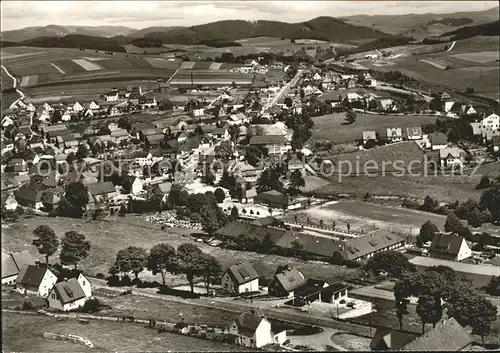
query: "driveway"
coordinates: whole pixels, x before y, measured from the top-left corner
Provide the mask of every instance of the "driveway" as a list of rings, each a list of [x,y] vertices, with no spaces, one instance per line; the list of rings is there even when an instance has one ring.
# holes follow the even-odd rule
[[[335,350],[342,351],[346,351],[348,350],[332,342],[331,338],[333,334],[337,333],[340,331],[332,328],[323,328],[324,330],[323,332],[316,334],[304,336],[294,336],[288,335],[287,337],[293,345],[302,345],[307,346],[314,349],[318,351],[327,351],[327,345],[335,348]]]

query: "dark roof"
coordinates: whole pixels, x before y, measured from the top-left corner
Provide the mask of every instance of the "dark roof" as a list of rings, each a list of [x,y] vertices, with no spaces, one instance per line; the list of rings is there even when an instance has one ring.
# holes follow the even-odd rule
[[[287,267],[280,272],[276,273],[273,279],[279,282],[285,291],[290,292],[299,287],[303,285],[307,282],[304,276],[297,268],[293,267]]]
[[[21,270],[26,266],[30,265],[34,265],[34,261],[33,259],[27,250],[23,250],[23,251],[11,253],[12,254],[4,255],[2,253],[2,268],[1,270],[2,274],[2,278],[9,277],[14,275],[18,275]]]
[[[244,263],[234,265],[228,268],[227,271],[235,282],[239,285],[249,282],[258,278],[259,277],[257,273],[250,263],[246,262],[242,262]]]
[[[53,290],[56,292],[61,303],[64,304],[70,303],[85,297],[85,293],[78,282],[76,278],[71,278],[70,280],[64,281],[59,282],[54,285]]]
[[[249,144],[252,145],[279,145],[283,144],[285,140],[283,135],[264,135],[262,136],[252,136],[250,139]]]
[[[232,238],[237,238],[245,233],[251,237],[263,238],[265,236],[269,235],[272,242],[275,243],[281,238],[284,233],[289,232],[284,229],[271,228],[243,222],[233,221],[217,231],[216,234]]]
[[[43,194],[44,191],[48,190],[48,187],[42,184],[38,184],[32,183],[32,184],[24,186],[21,187],[15,194],[16,199],[19,200],[26,200],[32,202],[41,202],[41,198]]]
[[[326,298],[327,297],[331,297],[335,294],[345,290],[348,289],[349,286],[341,282],[336,282],[332,284],[331,284],[322,291]]]
[[[91,195],[100,195],[115,192],[115,188],[112,182],[99,182],[97,183],[87,184],[88,191],[89,191]]]
[[[46,268],[42,267],[37,267],[33,265],[29,265],[21,269],[19,274],[16,280],[16,283],[32,287],[37,287],[40,285],[47,270]]]
[[[306,282],[306,283],[299,287],[294,290],[295,297],[307,297],[317,293],[323,291],[325,286],[326,282],[322,280],[309,278]]]
[[[474,341],[470,335],[455,319],[451,318],[440,322],[434,328],[403,347],[402,350],[407,351],[457,351],[461,350],[469,345]]]
[[[435,234],[432,241],[429,251],[431,251],[449,254],[458,255],[461,245],[464,240],[464,238],[460,236],[456,235],[448,234]]]
[[[254,197],[254,201],[257,200],[265,201],[270,202],[277,204],[283,205],[284,206],[288,206],[289,202],[289,197],[280,192],[276,190],[271,190],[263,192],[262,192],[258,194]]]
[[[346,260],[354,260],[360,257],[362,257],[374,252],[402,242],[405,240],[398,235],[383,231],[378,231],[373,233],[343,241],[340,241],[336,243],[332,252],[339,251]]]
[[[162,140],[163,140],[164,136],[163,134],[151,134],[153,135],[148,135],[145,137],[147,142],[151,144],[152,143],[156,143]]]
[[[378,328],[373,337],[370,344],[370,348],[373,350],[377,348],[383,348],[387,347],[387,350],[395,351],[399,350],[404,346],[409,343],[413,341],[419,335],[403,332],[398,331],[385,328]],[[383,344],[380,342],[383,341]]]
[[[447,136],[444,134],[440,132],[435,132],[437,133],[430,133],[428,137],[432,145],[446,145],[448,142]]]
[[[319,256],[328,257],[332,257],[335,249],[335,240],[324,236],[317,236],[310,234],[306,233],[292,232],[291,231],[283,234],[281,238],[276,242],[276,246],[289,249],[292,248],[292,242],[297,241],[303,246],[302,251]]]
[[[283,223],[283,221],[276,218],[272,216],[267,216],[267,217],[255,219],[252,223],[254,224],[262,226],[268,226],[273,225],[279,223]]]
[[[254,337],[255,332],[264,317],[263,310],[257,307],[253,308],[248,312],[243,313],[235,319],[236,324],[240,333],[241,334],[247,337]]]

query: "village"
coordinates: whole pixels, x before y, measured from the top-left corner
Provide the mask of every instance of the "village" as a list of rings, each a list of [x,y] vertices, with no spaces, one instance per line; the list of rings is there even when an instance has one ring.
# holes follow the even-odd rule
[[[336,350],[498,350],[498,315],[500,288],[500,118],[497,107],[473,102],[452,90],[419,91],[391,81],[390,75],[297,61],[261,63],[260,58],[250,58],[231,70],[226,79],[206,76],[191,68],[188,61],[167,81],[118,86],[91,99],[60,100],[20,98],[1,115],[2,286],[3,310],[10,315],[24,311],[77,321],[83,329],[106,319],[156,330],[160,336],[166,332],[267,351]],[[382,184],[386,175],[397,177],[395,170],[384,169],[384,162],[404,162],[402,173],[445,180],[446,176],[472,177],[481,167],[480,182],[471,189],[480,191],[478,199],[456,197],[447,203],[433,194],[408,197],[377,195],[373,190],[355,198],[340,192],[317,192],[317,188],[368,175],[367,162],[373,162],[372,174]],[[331,209],[359,202],[384,219],[378,222],[336,216]],[[148,309],[122,309],[130,298],[145,302]],[[52,337],[94,347],[86,339],[47,334]],[[167,312],[152,309],[164,303],[173,303]],[[407,216],[414,231],[401,231]],[[145,246],[129,245],[130,233]],[[101,248],[101,243],[116,242],[119,248]],[[178,313],[180,307],[206,314]],[[403,211],[408,213],[395,220],[388,215]],[[96,265],[88,260],[97,256],[106,258]],[[328,140],[316,138],[323,132]],[[332,153],[336,145],[343,152]],[[392,119],[389,125],[377,122]]]

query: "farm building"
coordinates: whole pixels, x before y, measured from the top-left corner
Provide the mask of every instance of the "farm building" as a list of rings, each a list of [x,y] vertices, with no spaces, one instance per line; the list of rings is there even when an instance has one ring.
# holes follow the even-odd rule
[[[37,267],[33,265],[29,265],[22,268],[19,273],[16,279],[16,286],[20,289],[25,293],[32,293],[38,296],[43,297],[48,297],[49,292],[57,281],[57,277],[49,269],[42,267]]]
[[[405,332],[402,332],[385,328],[378,328],[373,337],[370,344],[370,349],[373,351],[397,351],[407,344],[415,340],[418,336],[417,334],[413,334]]]
[[[241,293],[254,292],[259,290],[259,277],[257,273],[250,263],[246,262],[236,264],[228,268],[223,274],[221,278],[221,285],[224,290],[231,292],[240,294]]]
[[[22,251],[10,253],[11,254],[2,254],[2,276],[1,285],[13,285],[16,283],[16,279],[21,270],[29,265],[35,265],[34,260],[26,249]]]
[[[220,87],[236,85],[237,86],[251,86],[254,81],[254,75],[220,71],[206,70],[180,70],[170,79],[170,87],[175,88],[207,87]]]

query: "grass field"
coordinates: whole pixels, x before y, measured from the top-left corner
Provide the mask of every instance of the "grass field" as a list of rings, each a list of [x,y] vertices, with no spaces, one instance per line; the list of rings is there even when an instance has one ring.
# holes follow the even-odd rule
[[[158,334],[156,330],[132,324],[90,320],[89,324],[85,325],[79,324],[77,320],[42,316],[21,315],[9,313],[2,313],[2,347],[4,351],[35,352],[65,352],[88,351],[84,346],[62,341],[47,339],[43,337],[43,333],[48,331],[63,334],[75,334],[88,339],[94,344],[94,350],[109,352],[172,351],[243,351],[241,347],[169,333]]]
[[[1,89],[2,91],[13,88],[14,86],[14,84],[13,79],[8,76],[2,68],[1,71]]]
[[[312,222],[317,223],[322,219],[326,225],[330,225],[332,221],[336,221],[337,225],[345,229],[345,224],[350,223],[352,230],[359,231],[363,230],[368,231],[375,229],[383,229],[408,234],[417,235],[422,224],[429,220],[440,228],[444,228],[445,217],[439,215],[407,209],[399,207],[377,205],[360,201],[350,201],[342,200],[337,203],[329,205],[325,207],[316,207],[298,215],[299,220],[305,221],[308,216]],[[287,216],[288,219],[293,220],[294,216]]]
[[[91,250],[88,258],[81,262],[80,267],[90,275],[95,275],[100,272],[106,274],[114,261],[117,251],[127,246],[140,246],[148,249],[160,242],[166,242],[175,247],[187,242],[196,244],[204,251],[213,255],[218,258],[224,269],[238,261],[251,261],[259,275],[271,278],[278,265],[288,264],[299,267],[306,277],[313,277],[333,282],[356,274],[358,270],[322,263],[307,262],[302,260],[270,255],[236,251],[219,248],[196,242],[188,235],[191,231],[187,229],[170,229],[166,231],[162,231],[159,226],[153,225],[137,217],[128,216],[123,218],[115,217],[103,222],[86,221],[63,218],[50,218],[50,225],[59,237],[69,230],[75,230],[84,234],[91,243]],[[2,228],[2,248],[7,251],[29,250],[33,256],[38,256],[36,249],[30,245],[33,237],[32,232],[38,225],[47,224],[47,218],[36,217],[22,220],[8,228]],[[169,276],[168,283],[174,285],[187,283],[184,277],[176,276]],[[151,278],[147,273],[143,273],[140,278]],[[160,277],[156,276],[156,280],[161,281]]]
[[[452,55],[453,57],[457,57],[461,59],[477,63],[482,63],[493,62],[499,59],[499,53],[494,51],[479,51],[481,52],[465,53]]]
[[[328,115],[313,117],[314,125],[311,142],[322,141],[327,140],[334,144],[338,144],[362,139],[362,132],[371,130],[379,132],[381,135],[385,133],[387,128],[396,127],[406,128],[436,122],[437,116],[425,116],[420,115],[416,116],[408,115],[374,115],[358,113],[356,122],[352,125],[343,125],[345,116],[345,113],[334,113]]]

